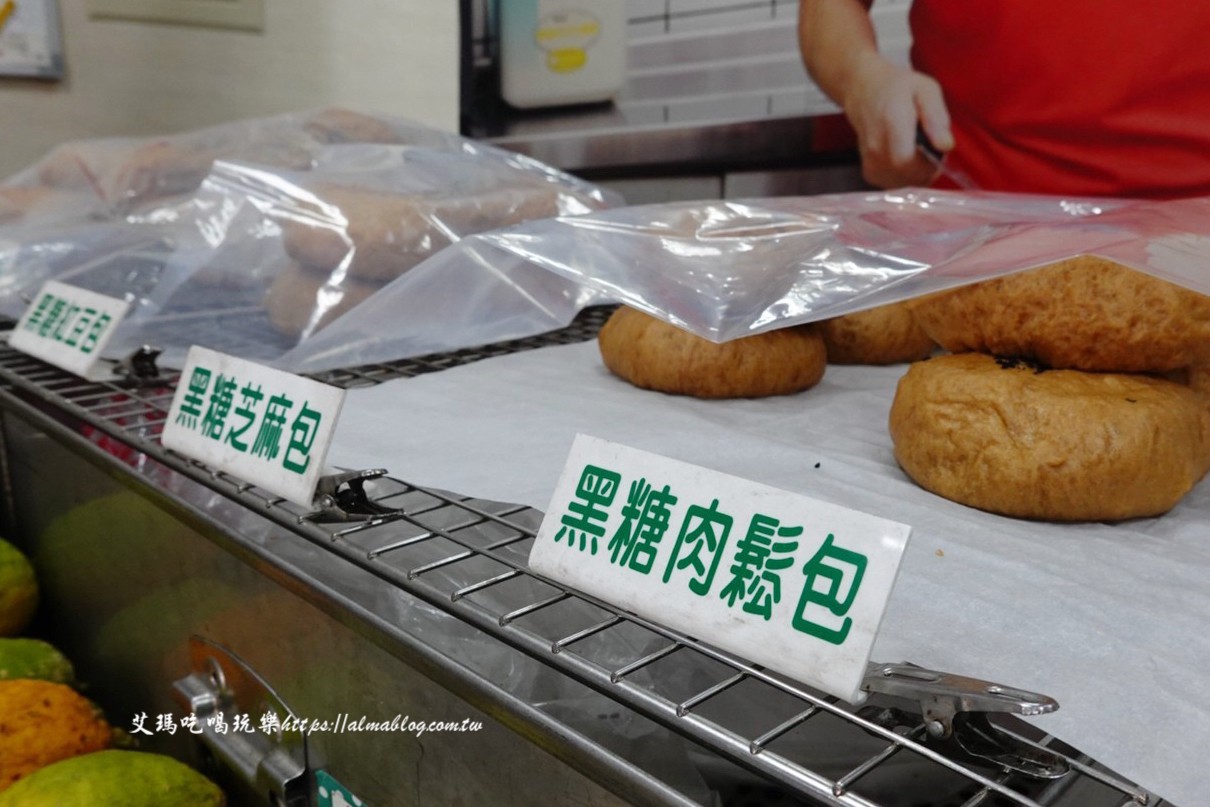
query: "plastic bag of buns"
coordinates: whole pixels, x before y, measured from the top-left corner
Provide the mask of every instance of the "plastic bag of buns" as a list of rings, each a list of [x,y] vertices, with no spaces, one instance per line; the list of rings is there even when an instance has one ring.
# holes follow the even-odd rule
[[[622,303],[712,342],[721,343],[781,328],[831,320],[924,299],[933,294],[1084,255],[1098,256],[1179,288],[1210,295],[1210,198],[1160,202],[1105,199],[1067,199],[1004,193],[910,190],[630,206],[527,223],[469,237],[431,258],[283,356],[282,363],[301,372],[345,367],[530,335],[566,325],[586,306]]]
[[[396,118],[327,107],[280,116],[243,120],[191,131],[147,137],[111,137],[68,142],[51,148],[43,158],[0,182],[0,313],[15,318],[45,280],[55,278],[125,295],[142,296],[143,291],[123,285],[133,272],[143,281],[162,272],[148,272],[145,245],[156,242],[160,254],[170,258],[179,247],[196,256],[197,248],[214,249],[216,233],[203,221],[209,214],[197,208],[197,193],[218,162],[238,159],[270,171],[311,171],[319,155],[338,146],[366,143],[408,144],[457,152],[465,141],[456,135]],[[219,271],[227,285],[246,285],[261,267],[250,271]],[[261,238],[264,234],[255,228],[247,234],[229,233],[235,239]],[[202,276],[216,274],[214,267],[203,267]],[[123,244],[130,259],[122,260]]]
[[[44,282],[53,279],[113,297],[144,302],[166,281],[166,260],[178,246],[164,228],[152,228],[120,222],[102,222],[85,219],[51,226],[30,226],[10,229],[0,235],[0,316],[17,321]]]
[[[44,281],[53,278],[128,299],[134,306],[109,358],[148,341],[164,344],[166,367],[181,359],[189,344],[200,343],[261,360],[272,360],[420,262],[468,234],[541,217],[589,212],[621,203],[615,195],[528,158],[397,117],[330,108],[236,122],[163,136],[89,139],[61,144],[28,168],[0,182],[0,313],[16,319]]]
[[[9,223],[86,218],[111,220],[135,213],[155,215],[159,209],[196,191],[218,160],[240,160],[282,170],[310,170],[317,152],[332,144],[383,143],[420,145],[455,149],[462,140],[455,135],[397,118],[338,108],[325,108],[289,114],[241,120],[184,132],[140,137],[110,137],[71,141],[52,147],[43,158],[0,183],[0,228]]]
[[[323,110],[238,123],[149,141],[90,141],[62,160],[53,153],[2,188],[92,194],[106,209],[90,221],[146,229],[163,246],[164,268],[111,344],[115,353],[157,343],[167,366],[181,362],[189,345],[200,344],[302,372],[316,372],[529,336],[566,325],[587,305],[623,303],[716,344],[795,325],[842,318],[1079,256],[1097,256],[1182,288],[1210,294],[1210,199],[1141,201],[922,190],[624,206],[615,194],[521,155],[404,121],[342,110]],[[21,224],[0,225],[0,273],[21,276],[27,257],[41,250],[26,237],[80,221],[27,213]],[[4,240],[11,233],[22,233],[21,259],[5,264]],[[90,270],[64,261],[56,267],[84,281]],[[122,260],[107,260],[103,271],[122,273]],[[184,150],[185,160],[162,156]]]
[[[575,187],[570,181],[491,149],[482,149],[476,154],[410,146],[341,146],[321,154],[313,171],[289,177],[294,187],[279,186],[280,193],[265,210],[281,230],[281,244],[288,260],[269,287],[264,301],[269,320],[283,334],[306,338],[432,256],[466,236],[536,219],[585,213],[601,208],[603,199],[589,186]]]
[[[199,344],[244,357],[273,363],[453,244],[470,235],[543,218],[581,215],[621,203],[617,195],[526,157],[453,136],[418,128],[410,143],[333,142],[314,149],[307,170],[290,170],[251,161],[217,160],[188,200],[126,216],[150,228],[169,222],[178,247],[169,264],[189,269],[165,273],[174,279],[135,312],[115,336],[111,351],[116,355],[150,342],[163,350],[161,361],[166,367],[181,363],[189,346]],[[446,310],[474,297],[481,283],[472,278],[461,284],[453,276],[428,304]],[[434,337],[440,343],[453,337],[442,328]]]

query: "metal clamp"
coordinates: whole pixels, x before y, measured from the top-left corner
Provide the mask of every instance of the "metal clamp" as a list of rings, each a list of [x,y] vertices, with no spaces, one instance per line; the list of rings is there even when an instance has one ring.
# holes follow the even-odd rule
[[[138,385],[148,384],[160,380],[160,373],[156,361],[162,350],[147,345],[143,345],[128,356],[116,362],[113,368],[114,373]]]
[[[314,501],[317,511],[307,515],[307,520],[322,522],[338,521],[343,522],[371,520],[400,513],[398,509],[390,508],[374,502],[365,491],[366,482],[386,475],[386,469],[371,469],[345,472],[321,476],[317,483]]]
[[[931,670],[909,664],[885,664],[871,663],[861,688],[867,692],[915,702],[919,707],[929,736],[940,740],[953,739],[966,753],[1036,778],[1053,779],[1069,773],[1067,759],[997,728],[989,719],[989,713],[1004,713],[1028,716],[1047,714],[1060,708],[1058,702],[1048,696],[983,680]]]
[[[216,760],[232,771],[261,798],[268,798],[268,803],[287,807],[304,807],[309,801],[306,738],[299,727],[299,722],[272,689],[241,660],[220,645],[198,636],[190,637],[191,674],[173,683],[174,695],[183,708],[195,718],[193,732]],[[269,713],[277,718],[270,727],[260,722]],[[237,720],[244,720],[244,730],[239,730]]]

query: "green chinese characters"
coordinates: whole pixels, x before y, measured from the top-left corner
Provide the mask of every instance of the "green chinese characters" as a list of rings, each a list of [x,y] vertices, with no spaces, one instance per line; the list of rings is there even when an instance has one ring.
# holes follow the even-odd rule
[[[806,579],[792,623],[795,629],[833,644],[841,645],[847,637],[853,621],[846,615],[852,605],[864,576],[868,561],[865,555],[836,546],[833,535],[829,534],[819,549],[805,565],[803,571]]]
[[[586,465],[580,476],[575,493],[575,498],[567,507],[568,512],[560,519],[560,528],[554,539],[557,543],[566,539],[569,545],[594,555],[598,552],[598,542],[605,534],[605,523],[609,517],[607,508],[612,505],[621,481],[620,474],[594,465]]]
[[[86,355],[92,353],[114,320],[109,314],[49,292],[44,292],[21,328],[26,331],[75,349]]]
[[[785,586],[798,588],[797,606],[789,617],[792,627],[805,635],[836,645],[844,644],[853,622],[848,613],[856,599],[868,562],[865,555],[838,545],[830,532],[796,573],[796,558],[811,549],[803,543],[804,526],[786,523],[770,513],[753,513],[743,534],[732,542],[735,518],[721,507],[720,498],[712,498],[709,505],[689,502],[677,521],[679,498],[670,485],[654,483],[643,477],[629,483],[624,501],[618,499],[624,483],[621,473],[588,463],[581,472],[572,501],[568,502],[554,541],[595,556],[603,544],[612,565],[657,579],[661,585],[684,585],[689,592],[700,597],[718,596],[729,608],[737,607],[768,622],[775,618]],[[677,537],[667,545],[663,539],[669,534]],[[670,547],[660,558],[661,546]]]
[[[772,606],[781,600],[781,572],[794,564],[794,553],[798,548],[798,541],[774,541],[773,538],[795,538],[803,533],[803,527],[783,527],[777,519],[763,514],[755,514],[752,518],[745,536],[737,542],[735,555],[730,570],[731,578],[719,594],[732,607],[738,599],[744,598],[743,610],[768,620],[772,618]]]
[[[671,494],[669,486],[664,485],[662,489],[655,489],[644,478],[631,483],[626,504],[621,510],[623,519],[622,524],[611,539],[608,546],[611,562],[644,574],[649,574],[655,561],[657,550],[669,526],[671,507],[676,504],[678,498]]]
[[[203,436],[229,446],[237,452],[260,458],[299,475],[305,473],[311,461],[311,451],[318,433],[323,414],[304,399],[300,405],[286,394],[265,393],[264,385],[215,372],[203,366],[195,366],[189,376],[174,422]]]

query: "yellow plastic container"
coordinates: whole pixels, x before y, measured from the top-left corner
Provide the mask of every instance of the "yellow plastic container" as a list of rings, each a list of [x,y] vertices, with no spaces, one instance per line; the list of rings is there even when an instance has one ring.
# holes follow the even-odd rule
[[[499,0],[501,95],[513,107],[526,108],[609,101],[618,94],[625,80],[626,17],[624,0]]]

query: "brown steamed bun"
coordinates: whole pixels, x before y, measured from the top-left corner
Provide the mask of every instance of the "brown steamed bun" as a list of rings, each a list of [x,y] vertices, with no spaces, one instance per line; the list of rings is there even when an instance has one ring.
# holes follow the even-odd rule
[[[324,210],[317,211],[317,218],[292,213],[281,218],[283,246],[290,257],[302,264],[330,271],[343,266],[349,275],[370,282],[385,282],[412,268],[426,257],[451,243],[447,234],[433,227],[425,201],[390,192],[326,183],[317,183],[316,194],[323,204],[339,211],[335,220],[328,221]]]
[[[1161,377],[1189,387],[1193,391],[1200,396],[1206,406],[1210,409],[1210,365],[1198,365],[1171,372],[1161,374]]]
[[[1187,368],[1185,372],[1185,383],[1208,400],[1210,402],[1210,365],[1200,365]]]
[[[790,327],[741,338],[719,344],[697,336],[657,318],[627,307],[621,307],[612,315],[598,335],[598,344],[604,364],[613,374],[641,388],[702,398],[751,398],[794,393],[813,387],[822,377],[826,367],[826,349],[816,328],[809,326]]]
[[[87,195],[41,186],[0,186],[0,224],[20,220],[33,213],[45,212],[52,213],[81,208],[90,201]]]
[[[883,365],[915,361],[929,356],[936,349],[936,344],[916,321],[910,306],[902,301],[828,319],[818,324],[827,349],[829,362],[839,364]]]
[[[264,304],[270,323],[279,331],[290,336],[308,336],[319,331],[341,315],[367,299],[383,286],[345,276],[337,282],[331,272],[290,262],[278,274],[265,294]]]
[[[288,255],[299,263],[330,271],[342,266],[352,278],[371,283],[387,283],[463,236],[532,219],[553,216],[559,213],[559,191],[546,186],[498,189],[464,197],[430,197],[318,181],[311,190],[323,204],[302,203],[280,215],[283,245]]]
[[[976,351],[996,355],[1026,357],[1055,368],[1113,372],[1165,372],[1192,365],[1210,363],[1210,298],[1096,256],[1084,256],[914,300],[911,306],[922,329],[948,352]]]
[[[377,117],[338,107],[330,107],[319,110],[307,117],[303,125],[303,130],[322,143],[334,144],[345,143],[373,143],[392,144],[402,142],[402,138],[391,125]]]
[[[1009,516],[1060,521],[1111,521],[1162,514],[1172,508],[1210,469],[1210,411],[1201,395],[1183,384],[1148,376],[1041,369],[1023,362],[971,353],[943,356],[915,363],[901,379],[889,415],[895,457],[905,472],[923,488],[959,503]]]

